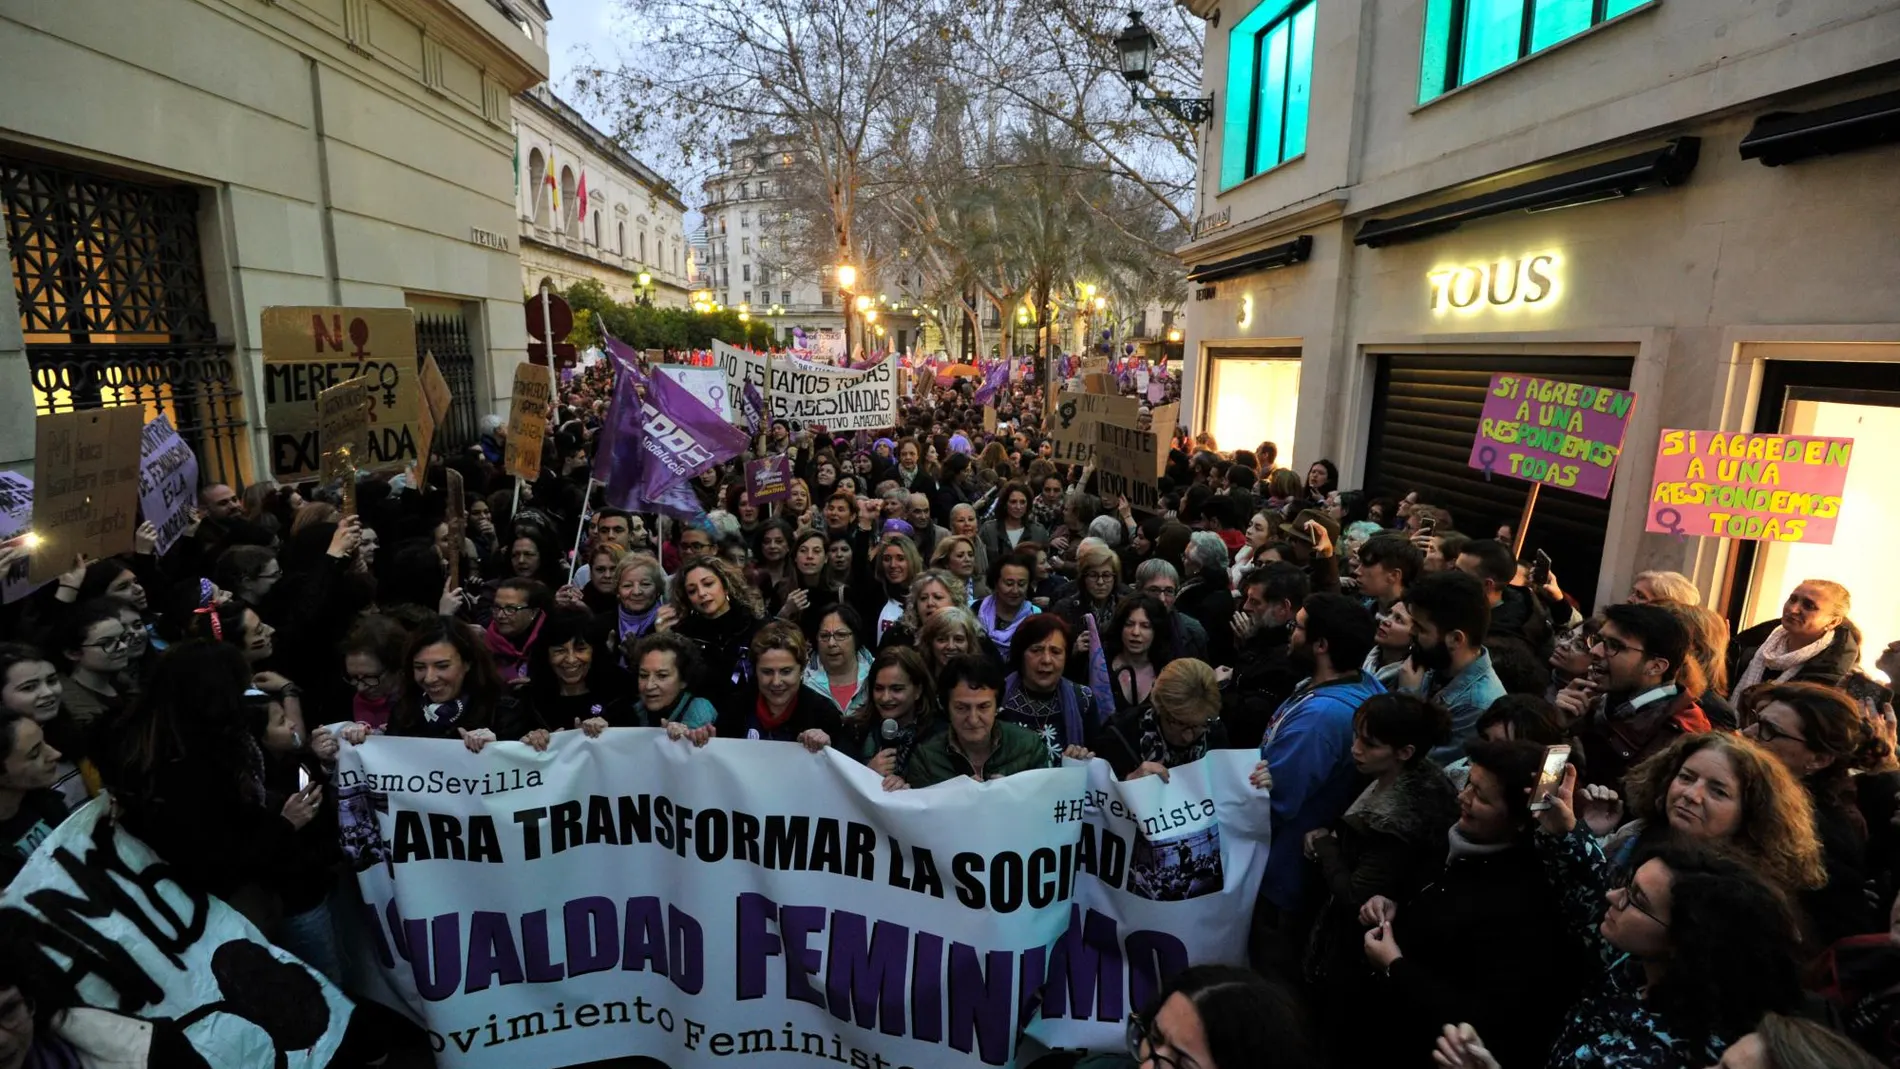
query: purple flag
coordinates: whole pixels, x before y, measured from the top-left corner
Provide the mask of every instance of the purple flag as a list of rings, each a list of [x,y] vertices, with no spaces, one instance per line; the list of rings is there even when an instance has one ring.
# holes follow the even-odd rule
[[[656,376],[646,382],[646,398],[642,411],[642,448],[645,462],[640,495],[650,501],[659,501],[666,490],[685,483],[719,463],[743,453],[749,439],[746,434],[722,420],[718,414],[666,376]]]
[[[638,369],[621,360],[610,338],[607,349],[613,357],[614,387],[608,415],[596,449],[595,478],[605,487],[607,500],[616,507],[632,509],[625,502],[636,497],[642,469],[641,444],[642,403],[637,391]]]
[[[980,405],[990,405],[1007,381],[1009,366],[1007,362],[998,362],[990,368],[984,382],[973,394],[973,401]]]
[[[744,382],[741,394],[741,408],[749,435],[757,435],[764,423],[765,404],[764,399],[758,388],[748,376]]]

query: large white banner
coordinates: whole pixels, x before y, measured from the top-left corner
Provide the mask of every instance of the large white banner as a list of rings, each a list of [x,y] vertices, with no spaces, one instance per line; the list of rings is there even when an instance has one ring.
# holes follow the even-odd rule
[[[773,418],[823,426],[832,431],[876,430],[897,425],[897,358],[893,355],[864,370],[857,371],[783,359],[771,361],[770,388],[767,395]],[[725,374],[729,392],[735,397],[748,376],[755,383],[765,382],[767,358],[715,340],[712,348]]]
[[[350,1001],[306,964],[268,943],[245,918],[218,899],[178,884],[166,863],[110,819],[111,798],[101,794],[51,830],[0,897],[0,907],[24,914],[27,933],[51,962],[70,976],[84,1005],[176,1027],[213,1069],[253,1069],[262,1065],[307,1069],[326,1066],[337,1052],[353,1009]]]
[[[877,776],[835,750],[812,755],[794,744],[718,739],[700,749],[653,729],[614,729],[595,739],[563,731],[544,754],[507,742],[471,756],[458,742],[380,738],[342,750],[337,784],[346,844],[357,857],[374,977],[427,1031],[441,1067],[556,1066],[640,1054],[682,1069],[745,1053],[748,1067],[810,1067],[814,1057],[866,1068],[1003,1065],[1053,1047],[1120,1049],[1126,1014],[1148,1002],[1164,978],[1194,962],[1244,961],[1248,921],[1266,855],[1268,799],[1246,783],[1255,755],[1224,750],[1161,781],[1115,782],[1106,762],[885,794]]]

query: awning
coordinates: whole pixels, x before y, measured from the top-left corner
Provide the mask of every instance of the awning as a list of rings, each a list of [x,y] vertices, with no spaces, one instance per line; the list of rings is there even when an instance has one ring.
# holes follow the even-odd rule
[[[1900,141],[1900,90],[1800,113],[1777,112],[1760,116],[1739,145],[1742,159],[1755,159],[1770,167]]]
[[[1311,235],[1302,235],[1294,240],[1224,260],[1193,267],[1186,276],[1190,282],[1208,282],[1235,276],[1252,271],[1276,268],[1297,264],[1310,259],[1313,240]]]
[[[1699,153],[1699,137],[1682,137],[1661,148],[1596,165],[1554,175],[1390,219],[1371,219],[1362,224],[1354,239],[1355,244],[1376,247],[1420,239],[1456,229],[1465,222],[1519,210],[1537,212],[1621,198],[1648,187],[1681,185],[1695,167]]]

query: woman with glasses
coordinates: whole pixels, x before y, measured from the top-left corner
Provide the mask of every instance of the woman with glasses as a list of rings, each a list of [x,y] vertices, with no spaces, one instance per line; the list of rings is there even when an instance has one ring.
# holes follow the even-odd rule
[[[1578,793],[1577,811],[1591,832],[1604,839],[1602,852],[1619,878],[1638,868],[1642,857],[1668,844],[1687,841],[1705,844],[1740,857],[1789,896],[1825,885],[1827,879],[1809,796],[1785,765],[1761,743],[1739,736],[1710,732],[1681,738],[1634,768],[1625,781],[1625,797],[1597,783]],[[1634,818],[1617,827],[1626,812]]]
[[[1857,705],[1841,690],[1816,684],[1796,682],[1753,687],[1739,697],[1744,734],[1756,740],[1799,781],[1809,797],[1827,872],[1826,886],[1801,893],[1800,901],[1818,945],[1830,945],[1839,938],[1877,930],[1878,925],[1863,896],[1868,821],[1856,801],[1856,772],[1890,768],[1893,755],[1888,743],[1862,715]]]
[[[1223,749],[1229,744],[1224,724],[1219,719],[1221,696],[1213,668],[1196,659],[1181,659],[1168,662],[1155,678],[1150,693],[1142,703],[1119,712],[1097,728],[1087,744],[1093,755],[1108,761],[1119,779],[1134,779],[1149,775],[1167,777],[1169,769],[1198,760],[1211,749]]]
[[[1114,618],[1117,606],[1130,592],[1121,582],[1121,564],[1117,554],[1100,541],[1086,541],[1077,551],[1078,580],[1070,594],[1057,601],[1051,611],[1065,621],[1076,638],[1071,654],[1071,672],[1078,678],[1085,671],[1089,629],[1085,618],[1093,618],[1098,630],[1106,631]]]
[[[862,625],[854,610],[844,605],[833,605],[818,618],[811,633],[812,654],[804,672],[804,686],[830,701],[839,714],[848,719],[858,715],[869,698],[868,679],[873,658],[869,651],[858,647],[857,637]]]
[[[1127,1016],[1127,1048],[1139,1069],[1246,1069],[1269,1064],[1275,1069],[1321,1069],[1325,1064],[1307,1026],[1309,1017],[1292,993],[1248,969],[1230,965],[1198,965],[1171,976],[1144,1011]]]
[[[380,734],[387,729],[394,701],[401,689],[401,663],[409,633],[391,616],[374,613],[360,616],[341,645],[345,681],[352,690],[349,719],[364,728],[368,734]]]
[[[1373,893],[1358,907],[1359,947],[1370,973],[1329,978],[1338,984],[1321,1017],[1342,1042],[1342,1065],[1427,1067],[1432,1041],[1446,1022],[1472,1021],[1506,1065],[1541,1067],[1590,962],[1568,930],[1559,895],[1546,878],[1544,863],[1533,843],[1537,815],[1530,810],[1530,790],[1539,778],[1545,748],[1527,741],[1476,741],[1468,745],[1470,776],[1457,798],[1457,817],[1433,865],[1417,873],[1405,894]],[[1352,1027],[1358,1021],[1379,1021],[1378,1028]],[[1340,991],[1350,991],[1352,1002],[1340,1002]]]
[[[134,637],[121,621],[117,607],[102,599],[82,603],[64,615],[48,637],[47,648],[50,657],[63,666],[62,701],[82,730],[89,730],[94,723],[110,719],[124,709],[131,693],[124,687],[122,677],[127,668]]]
[[[1577,777],[1573,765],[1538,818],[1537,848],[1561,897],[1572,932],[1596,951],[1601,965],[1563,1024],[1547,1062],[1551,1069],[1700,1069],[1715,1063],[1768,1013],[1792,1013],[1801,1003],[1796,922],[1775,882],[1755,865],[1695,842],[1675,841],[1641,855],[1625,879],[1612,884],[1609,863],[1573,810]],[[1547,967],[1517,975],[1527,987],[1555,972]],[[1367,935],[1368,945],[1392,936],[1389,920]]]

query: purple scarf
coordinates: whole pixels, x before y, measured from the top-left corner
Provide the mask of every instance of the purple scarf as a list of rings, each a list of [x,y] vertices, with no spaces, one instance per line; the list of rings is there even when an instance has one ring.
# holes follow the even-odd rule
[[[616,601],[616,610],[618,618],[618,634],[623,643],[630,636],[637,638],[650,633],[660,604],[657,598],[654,604],[647,610],[641,613],[630,613]]]
[[[1011,644],[1014,634],[1021,624],[1037,612],[1034,605],[1025,600],[1015,618],[1001,625],[997,621],[996,597],[992,595],[983,599],[978,608],[977,614],[980,622],[1005,659],[1009,657]]]
[[[527,656],[546,619],[546,613],[538,613],[534,625],[519,647],[498,631],[495,624],[491,622],[485,632],[486,642],[503,681],[510,682],[526,677],[528,668]]]

